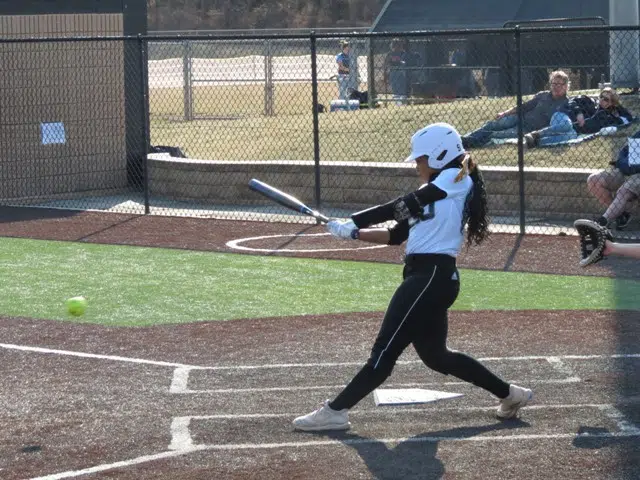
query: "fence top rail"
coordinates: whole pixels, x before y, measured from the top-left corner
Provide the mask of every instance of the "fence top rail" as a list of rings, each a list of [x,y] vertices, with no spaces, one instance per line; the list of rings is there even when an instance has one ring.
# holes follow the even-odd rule
[[[592,16],[590,17],[567,17],[543,19],[527,20],[518,21],[514,20],[507,21],[502,26],[506,28],[518,26],[524,27],[525,26],[538,26],[545,25],[550,26],[553,24],[572,24],[578,27],[580,22],[599,22],[597,23],[586,24],[584,23],[580,26],[599,25],[607,25],[606,20],[600,16]]]
[[[306,34],[307,36],[313,31],[318,33],[345,34],[357,32],[364,32],[368,31],[370,27],[320,27],[316,28],[293,28],[289,29],[279,28],[251,29],[239,29],[197,30],[193,29],[187,30],[149,30],[148,34],[151,36],[184,35],[237,35],[248,36],[263,35],[297,34]]]
[[[58,37],[44,37],[0,38],[0,44],[15,43],[54,43],[100,41],[153,41],[226,40],[261,40],[308,39],[312,38],[321,39],[350,38],[370,39],[394,37],[425,37],[461,35],[467,36],[493,34],[510,34],[572,32],[640,31],[640,26],[602,26],[593,25],[587,26],[533,27],[524,27],[481,29],[431,30],[395,32],[381,32],[319,33],[314,31],[304,34],[297,34],[223,35],[214,34],[202,35],[141,35],[119,36],[80,36]]]

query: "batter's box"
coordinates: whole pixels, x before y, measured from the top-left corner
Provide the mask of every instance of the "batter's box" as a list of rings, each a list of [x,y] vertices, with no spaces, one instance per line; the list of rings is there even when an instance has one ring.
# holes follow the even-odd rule
[[[640,357],[625,357],[621,356],[616,358],[600,358],[592,360],[588,362],[577,360],[567,360],[566,362],[575,374],[586,380],[594,378],[610,378],[619,385],[624,382],[628,387],[635,389],[634,394],[640,394]],[[632,394],[628,389],[625,393]]]
[[[290,420],[304,412],[278,414],[210,415],[174,418],[171,427],[172,440],[169,448],[173,450],[183,450],[195,448],[229,449],[291,447],[310,445],[352,442],[356,441],[393,443],[410,439],[415,442],[466,441],[478,442],[489,441],[496,442],[521,440],[536,441],[557,440],[571,442],[582,435],[594,435],[586,432],[597,432],[598,437],[640,437],[640,428],[629,422],[616,406],[609,404],[577,404],[573,405],[533,405],[523,410],[521,419],[507,422],[495,420],[494,415],[495,407],[449,407],[431,410],[422,410],[418,408],[383,408],[355,410],[349,415],[354,428],[350,431],[315,434],[294,431]]]
[[[292,387],[298,387],[343,385],[356,374],[361,366],[352,364],[344,365],[314,366],[280,366],[256,368],[247,368],[203,369],[197,370],[177,369],[174,373],[174,384],[173,393],[196,393],[209,392],[216,393],[222,390],[255,389],[277,389],[283,386]]]
[[[346,384],[360,368],[360,364],[335,364],[319,365],[287,365],[252,367],[230,367],[210,369],[192,369],[188,367],[181,367],[174,370],[170,392],[175,394],[216,393],[232,393],[236,391],[279,391],[307,389],[311,390],[335,388],[340,388]],[[557,357],[545,357],[522,360],[506,359],[494,359],[487,361],[488,365],[502,377],[511,381],[525,384],[556,383],[573,383],[581,381],[567,364]],[[397,388],[424,387],[446,383],[458,383],[447,377],[431,370],[418,361],[397,364],[390,382]]]

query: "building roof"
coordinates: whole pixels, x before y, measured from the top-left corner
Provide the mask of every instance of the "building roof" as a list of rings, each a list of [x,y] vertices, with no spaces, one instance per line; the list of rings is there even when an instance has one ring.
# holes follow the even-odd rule
[[[370,30],[378,32],[454,29],[501,28],[507,22],[518,20],[528,20],[585,17],[602,17],[608,24],[609,10],[609,2],[601,0],[479,0],[388,0]]]

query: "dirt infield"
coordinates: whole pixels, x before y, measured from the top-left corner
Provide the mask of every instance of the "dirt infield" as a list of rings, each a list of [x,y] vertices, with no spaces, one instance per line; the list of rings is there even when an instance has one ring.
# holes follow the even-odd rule
[[[336,240],[329,237],[324,228],[313,225],[214,220],[197,218],[147,216],[47,209],[33,209],[0,207],[0,236],[112,244],[146,246],[240,253],[402,263],[402,247],[390,247],[356,250],[353,242]],[[576,237],[567,236],[494,234],[480,246],[463,250],[457,264],[463,268],[573,275],[607,276],[626,278],[640,278],[640,267],[626,259],[611,258],[585,270],[577,265],[578,249]],[[270,238],[242,242],[240,246],[269,250],[268,252],[232,249],[226,245],[229,241],[270,235]]]
[[[367,398],[352,411],[353,428],[349,433],[314,435],[292,432],[290,419],[315,407],[316,403],[335,394],[366,359],[380,319],[379,313],[253,319],[128,329],[17,318],[0,318],[0,349],[4,374],[0,380],[0,478],[246,479],[341,479],[366,478],[449,479],[532,478],[565,479],[639,478],[640,474],[640,330],[638,312],[452,312],[449,345],[480,358],[504,377],[535,387],[536,401],[517,421],[499,422],[492,416],[495,400],[481,390],[423,368],[413,351],[407,352],[384,388],[416,387],[464,393],[462,399],[416,407],[380,408]],[[354,242],[338,242],[322,235],[290,236],[295,233],[320,234],[324,231],[316,226],[123,215],[51,210],[1,209],[0,236],[261,254],[401,262],[401,248],[353,250]],[[489,244],[462,254],[459,264],[466,268],[640,278],[633,262],[611,259],[587,270],[576,267],[576,237],[494,235]],[[259,251],[235,250],[226,245],[231,242]],[[250,240],[255,236],[288,235]]]

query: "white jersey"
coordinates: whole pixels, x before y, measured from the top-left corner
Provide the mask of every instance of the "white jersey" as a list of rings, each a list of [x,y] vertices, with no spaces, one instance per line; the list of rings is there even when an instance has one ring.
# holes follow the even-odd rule
[[[468,196],[473,187],[473,182],[468,175],[456,183],[455,178],[460,171],[455,168],[449,168],[442,171],[432,183],[440,189],[447,193],[447,197],[424,207],[423,215],[409,219],[410,230],[406,246],[406,254],[446,254],[454,257],[458,255],[464,239],[465,208]]]

